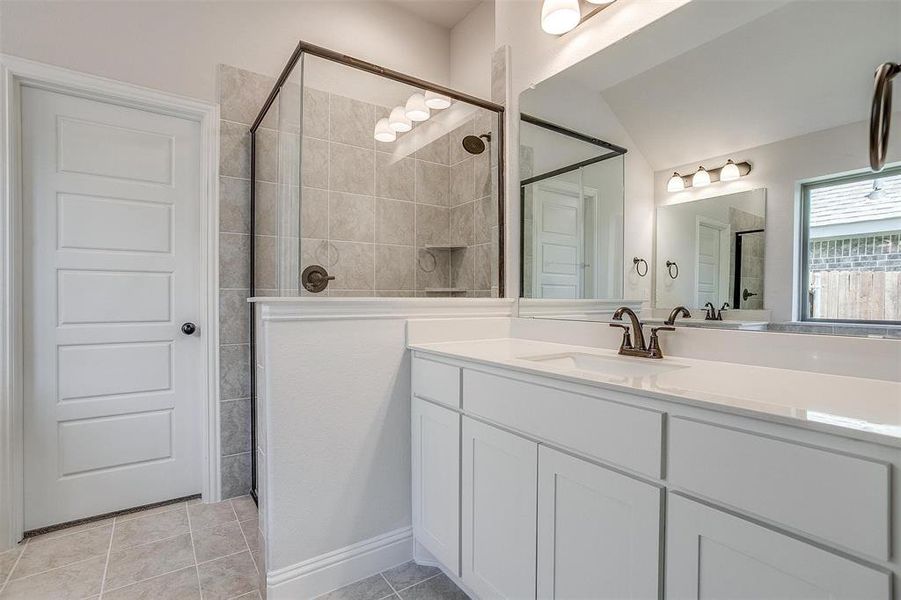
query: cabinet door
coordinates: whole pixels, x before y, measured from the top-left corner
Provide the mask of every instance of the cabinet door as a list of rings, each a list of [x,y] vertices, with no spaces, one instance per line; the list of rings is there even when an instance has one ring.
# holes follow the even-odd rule
[[[459,577],[459,524],[460,414],[414,397],[412,407],[412,448],[413,524],[414,536],[430,553],[450,571]]]
[[[537,444],[506,432],[463,417],[462,538],[463,580],[479,597],[494,600],[535,598],[537,481]]]
[[[538,503],[538,597],[542,599],[586,599],[596,600],[657,599],[659,591],[662,489],[545,447],[539,448]]]
[[[670,493],[668,498],[667,521],[667,569],[666,594],[668,599],[766,600],[770,599],[889,600],[891,576],[764,527]]]

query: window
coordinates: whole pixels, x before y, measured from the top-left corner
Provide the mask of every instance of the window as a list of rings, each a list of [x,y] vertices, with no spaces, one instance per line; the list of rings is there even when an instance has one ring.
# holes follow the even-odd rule
[[[804,225],[802,233],[801,319],[806,320],[901,323],[901,167],[877,173],[839,178],[803,186],[802,191],[802,213]]]

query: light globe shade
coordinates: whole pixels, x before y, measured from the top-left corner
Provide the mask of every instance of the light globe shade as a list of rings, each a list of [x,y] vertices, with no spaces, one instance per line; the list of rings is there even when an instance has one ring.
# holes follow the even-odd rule
[[[375,124],[374,136],[377,141],[382,142],[394,142],[396,139],[396,132],[390,126],[388,118],[382,118]]]
[[[412,128],[412,122],[406,115],[405,108],[401,106],[397,106],[392,110],[388,119],[391,129],[397,132],[401,133],[410,131]]]
[[[425,91],[424,97],[426,106],[432,109],[440,110],[448,108],[451,104],[451,100],[449,97],[430,91]]]
[[[581,12],[578,0],[544,0],[541,13],[541,27],[547,33],[557,35],[561,35],[570,31],[578,25],[581,19]]]
[[[722,168],[720,172],[720,181],[728,181],[735,180],[740,178],[741,174],[737,165],[730,159],[726,163]]]
[[[698,171],[693,175],[692,180],[692,187],[702,187],[710,184],[711,182],[710,176],[706,169],[700,165]]]
[[[668,181],[667,186],[667,192],[676,192],[684,190],[685,186],[684,181],[682,177],[678,172],[674,172],[672,176]]]
[[[427,120],[430,115],[430,108],[426,105],[424,95],[420,93],[416,93],[409,97],[405,106],[405,113],[408,119],[414,122],[421,122]]]

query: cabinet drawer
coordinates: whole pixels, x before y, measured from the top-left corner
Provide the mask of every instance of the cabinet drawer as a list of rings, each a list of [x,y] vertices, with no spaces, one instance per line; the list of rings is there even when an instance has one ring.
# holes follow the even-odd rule
[[[414,357],[412,361],[412,391],[414,395],[456,408],[460,408],[460,368],[419,357]]]
[[[570,449],[581,454],[619,465],[656,478],[661,477],[663,413],[629,406],[588,396],[465,369],[463,380],[463,404],[467,413],[477,415]]]
[[[681,418],[673,418],[670,423],[669,480],[672,484],[784,525],[878,558],[888,559],[890,550],[890,465],[827,450]]]

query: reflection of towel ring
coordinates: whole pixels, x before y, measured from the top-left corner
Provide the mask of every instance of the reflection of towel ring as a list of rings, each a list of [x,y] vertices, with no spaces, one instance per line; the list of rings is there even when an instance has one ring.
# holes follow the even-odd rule
[[[430,273],[436,270],[437,266],[437,258],[431,251],[427,250],[420,250],[418,261],[419,266],[425,273]],[[424,257],[429,257],[425,262],[430,265],[428,267],[424,264],[423,260]]]
[[[875,74],[874,94],[871,108],[869,142],[870,165],[873,172],[879,172],[884,166],[888,144],[892,104],[892,78],[901,73],[901,65],[889,62],[881,64]]]
[[[666,265],[669,276],[673,279],[676,279],[679,275],[679,268],[676,262],[667,260]],[[675,269],[675,274],[674,272]]]
[[[633,263],[635,267],[636,273],[641,277],[645,277],[648,272],[648,264],[646,260],[638,257],[633,257]],[[644,273],[640,269],[640,264],[644,264],[645,268]]]

